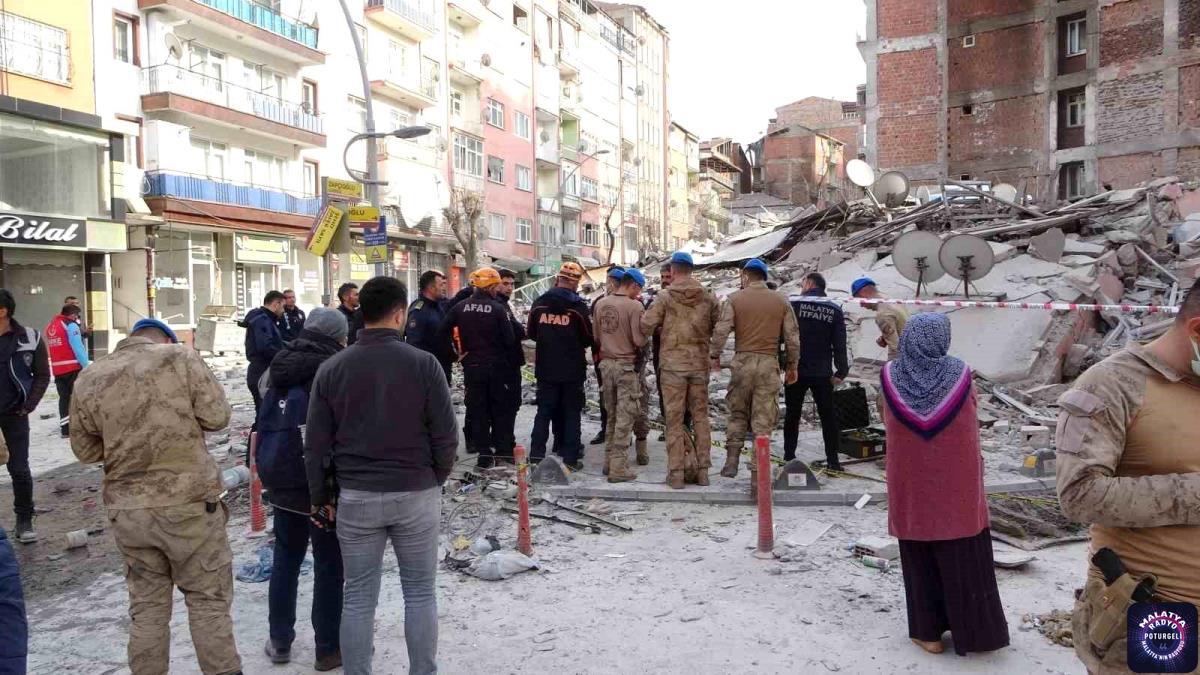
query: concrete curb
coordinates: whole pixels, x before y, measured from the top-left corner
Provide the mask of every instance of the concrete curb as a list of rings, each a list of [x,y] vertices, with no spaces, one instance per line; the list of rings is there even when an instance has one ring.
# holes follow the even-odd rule
[[[557,498],[562,497],[573,499],[602,499],[614,501],[629,501],[698,504],[751,506],[755,504],[748,493],[687,488],[683,490],[674,490],[669,488],[640,490],[615,486],[611,488],[596,487],[547,486],[538,488],[538,492],[546,492]],[[827,492],[819,491],[776,491],[773,495],[773,504],[780,506],[852,506],[862,497],[862,493]],[[1005,484],[986,485],[986,494],[1036,492],[1055,488],[1055,482],[1035,479]],[[887,491],[869,492],[873,504],[887,501]]]

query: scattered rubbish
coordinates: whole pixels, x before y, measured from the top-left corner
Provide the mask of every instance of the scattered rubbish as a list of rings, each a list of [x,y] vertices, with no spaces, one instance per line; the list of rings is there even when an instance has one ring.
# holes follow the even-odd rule
[[[257,561],[245,563],[239,567],[235,579],[247,583],[259,583],[269,581],[273,562],[273,545],[264,545],[256,550]]]
[[[607,553],[604,557],[611,558],[625,558],[628,554],[620,553]]]
[[[890,571],[892,565],[890,560],[884,558],[864,555],[859,558],[864,566],[878,569],[884,572]]]
[[[73,549],[83,547],[88,544],[88,530],[84,529],[81,529],[65,533],[66,549]]]
[[[996,567],[1007,569],[1017,569],[1022,567],[1036,559],[1036,556],[1017,552],[993,550],[993,560]]]
[[[633,531],[634,528],[628,525],[604,516],[582,509],[571,506],[555,500],[548,492],[542,495],[542,502],[595,520],[602,523],[615,527],[625,531]],[[592,502],[589,506],[596,503]]]
[[[484,556],[492,552],[500,549],[500,544],[497,538],[491,534],[484,537],[480,537],[470,544],[469,550],[473,553],[480,556]]]
[[[584,523],[554,515],[550,515],[533,512],[529,512],[529,517],[563,524],[598,535],[602,529],[597,525],[590,523]],[[519,513],[519,509],[509,506],[504,506],[503,510],[510,513]]]
[[[889,560],[899,559],[899,542],[895,538],[873,535],[860,538],[853,543],[852,548],[853,555],[861,557],[866,556],[878,557]]]
[[[1074,648],[1074,639],[1072,623],[1073,611],[1054,610],[1048,613],[1038,615],[1030,613],[1023,615],[1020,630],[1027,630],[1026,626],[1035,629],[1053,643],[1069,648]]]
[[[227,469],[222,472],[222,483],[225,490],[231,490],[241,485],[249,483],[250,477],[250,471],[248,467],[243,465],[239,465]]]
[[[456,537],[452,543],[454,549],[457,551],[468,549],[471,545],[471,541],[461,534]]]
[[[533,484],[543,486],[555,485],[559,486],[568,485],[570,481],[567,469],[556,456],[548,456],[537,463],[531,474],[530,479]]]
[[[491,581],[507,579],[519,573],[538,568],[538,563],[531,558],[513,550],[497,550],[489,553],[473,562],[465,571],[469,574],[478,578]]]
[[[825,523],[809,519],[803,519],[797,526],[795,530],[783,543],[788,546],[808,546],[815,542],[822,536],[832,527],[832,523]]]
[[[694,605],[689,607],[679,614],[679,618],[680,622],[686,623],[698,621],[705,616],[705,612],[702,606],[698,605]]]
[[[855,502],[854,507],[855,509],[860,510],[864,507],[870,502],[871,498],[869,493],[865,493]]]

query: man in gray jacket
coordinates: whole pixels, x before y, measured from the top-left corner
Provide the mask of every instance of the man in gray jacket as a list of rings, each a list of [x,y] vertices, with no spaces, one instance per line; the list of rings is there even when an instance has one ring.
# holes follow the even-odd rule
[[[444,372],[435,356],[403,342],[399,331],[405,324],[407,293],[404,285],[394,278],[376,277],[363,285],[359,297],[365,327],[354,344],[322,364],[315,378],[310,395],[305,444],[305,461],[315,522],[329,527],[335,521],[343,559],[345,585],[340,640],[344,668],[347,675],[371,674],[374,624],[384,547],[389,540],[397,557],[405,604],[404,631],[411,674],[436,674],[437,614],[435,584],[442,486],[451,471],[457,452],[457,425]]]

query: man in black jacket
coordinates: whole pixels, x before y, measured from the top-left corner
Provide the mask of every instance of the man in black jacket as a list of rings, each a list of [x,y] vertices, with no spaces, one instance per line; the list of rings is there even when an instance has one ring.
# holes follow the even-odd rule
[[[365,325],[357,342],[321,365],[312,386],[307,419],[305,459],[311,501],[321,518],[335,519],[345,574],[343,614],[340,633],[343,662],[347,673],[371,673],[375,608],[378,598],[383,551],[389,540],[396,554],[405,603],[404,630],[410,673],[436,673],[437,619],[435,588],[442,485],[453,467],[457,449],[457,425],[445,376],[436,357],[404,343],[399,332],[405,324],[407,293],[401,281],[377,276],[363,285],[360,302]],[[327,479],[331,471],[338,487],[336,512]]]
[[[299,573],[311,538],[314,563],[313,607],[311,614],[316,646],[315,671],[329,671],[341,665],[339,634],[343,599],[342,560],[336,532],[319,526],[310,518],[311,504],[304,461],[303,434],[312,384],[320,365],[343,349],[347,334],[347,324],[343,314],[333,309],[319,307],[313,311],[302,331],[275,356],[264,378],[264,403],[258,425],[257,468],[273,508],[275,543],[269,587],[269,637],[264,649],[273,664],[289,663],[295,634],[296,606]]]
[[[422,274],[419,280],[420,297],[409,306],[407,322],[404,335],[405,342],[434,355],[442,365],[448,383],[450,383],[455,355],[449,340],[438,341],[437,336],[438,330],[447,310],[445,275],[438,271],[430,270]]]
[[[262,399],[258,384],[260,379],[275,356],[283,348],[283,340],[276,323],[283,312],[284,295],[277,290],[268,291],[261,306],[248,312],[242,322],[246,329],[245,340],[245,354],[249,362],[247,370],[247,385],[253,399],[256,420],[260,411]]]
[[[21,325],[15,319],[16,304],[13,295],[6,289],[0,289],[0,370],[0,430],[8,446],[9,456],[6,466],[12,480],[16,521],[15,533],[17,541],[30,544],[38,539],[33,526],[34,509],[33,494],[33,480],[29,464],[29,416],[39,404],[49,384],[51,372],[46,345],[39,332]]]
[[[453,307],[439,329],[440,339],[448,339],[458,328],[458,342],[466,386],[466,408],[471,427],[467,432],[479,454],[478,464],[479,468],[491,468],[496,460],[511,460],[515,441],[512,434],[513,423],[509,418],[513,413],[512,398],[520,394],[511,390],[511,360],[516,338],[508,310],[497,298],[501,280],[496,269],[485,266],[472,275],[475,291],[471,297]]]
[[[585,400],[584,385],[587,375],[586,349],[595,347],[588,305],[576,292],[584,271],[578,264],[566,261],[559,270],[555,286],[537,299],[531,309],[528,321],[528,336],[536,342],[535,373],[537,380],[537,411],[531,437],[531,461],[544,459],[551,425],[555,433],[554,445],[559,449],[566,464],[577,470],[581,468],[581,416]]]
[[[285,343],[295,340],[303,329],[306,316],[305,312],[296,305],[296,298],[294,290],[288,289],[283,291],[284,304],[282,312],[277,321],[277,325],[282,338]]]
[[[839,448],[840,431],[833,404],[833,392],[849,372],[844,314],[840,306],[826,298],[824,277],[817,273],[810,273],[804,279],[801,296],[788,297],[797,317],[800,333],[799,377],[795,384],[785,386],[784,460],[794,459],[798,440],[802,406],[807,392],[811,390],[821,424],[827,463],[827,467],[833,470],[841,470],[838,452]]]
[[[358,332],[363,328],[363,317],[360,308],[358,286],[352,282],[347,282],[340,286],[337,293],[340,305],[336,308],[347,318],[348,328],[347,344],[354,344],[357,339]]]
[[[515,423],[522,402],[522,369],[525,364],[525,356],[523,342],[527,336],[524,324],[516,318],[510,303],[510,299],[515,289],[515,272],[501,267],[498,271],[501,281],[497,294],[497,300],[502,303],[508,314],[514,335],[514,343],[508,352],[509,357],[507,361],[506,382],[510,395],[510,409],[504,420],[511,426],[505,430],[505,435],[515,437]]]

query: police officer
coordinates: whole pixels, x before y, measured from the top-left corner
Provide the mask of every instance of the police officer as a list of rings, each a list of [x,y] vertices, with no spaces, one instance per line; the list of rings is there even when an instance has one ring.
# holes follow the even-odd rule
[[[282,339],[286,343],[295,339],[303,329],[306,316],[305,312],[296,305],[296,296],[294,290],[287,289],[283,291],[284,302],[282,314],[278,317],[277,324]]]
[[[406,342],[437,357],[445,373],[448,385],[451,381],[452,368],[455,358],[450,340],[438,341],[438,330],[447,310],[446,306],[446,278],[440,271],[431,270],[422,274],[419,280],[420,296],[409,308],[404,338]]]
[[[509,378],[511,351],[516,341],[508,310],[497,298],[501,281],[499,273],[493,268],[485,266],[474,273],[475,293],[450,310],[439,329],[439,340],[449,340],[456,329],[466,385],[466,406],[471,425],[468,434],[479,454],[478,468],[491,468],[497,459],[511,459],[515,441],[512,434],[513,424],[508,418],[514,409],[510,401],[520,393],[511,391]]]
[[[33,479],[29,463],[29,444],[30,428],[28,415],[36,409],[49,384],[51,372],[46,344],[39,332],[18,323],[15,317],[16,304],[12,293],[6,289],[0,289],[0,399],[0,429],[9,450],[7,469],[12,480],[16,521],[16,539],[25,544],[36,541],[37,535],[33,527],[34,508],[33,493]]]

